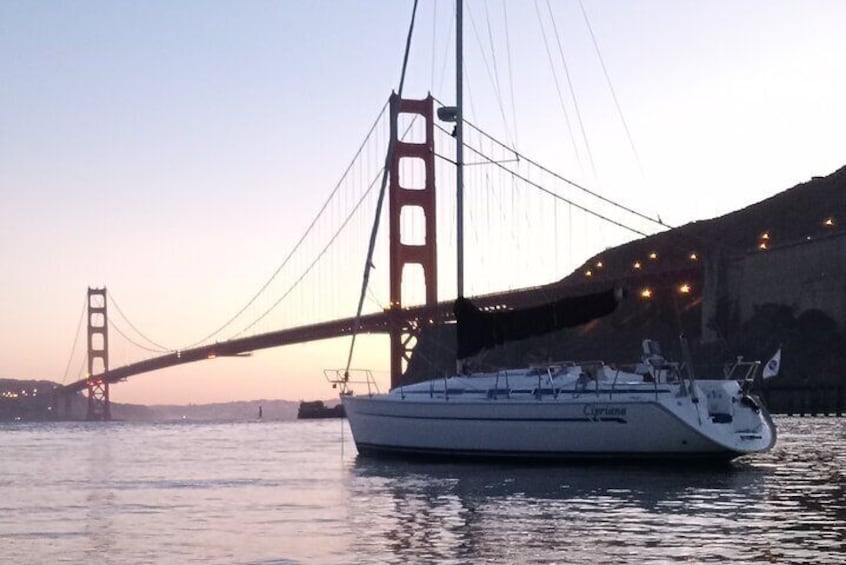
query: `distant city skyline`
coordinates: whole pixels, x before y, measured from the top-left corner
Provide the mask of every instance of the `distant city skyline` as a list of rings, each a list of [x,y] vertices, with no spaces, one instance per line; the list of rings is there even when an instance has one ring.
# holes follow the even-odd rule
[[[62,380],[87,286],[107,286],[129,318],[154,340],[178,347],[207,335],[240,309],[292,248],[331,191],[398,79],[412,2],[112,2],[37,3],[6,0],[0,4],[0,257],[4,269],[0,281],[0,378]],[[684,2],[651,0],[629,3],[583,2],[603,59],[598,58],[578,2],[468,2],[465,12],[467,118],[558,172],[673,225],[713,217],[759,201],[796,184],[846,166],[846,36],[846,3],[835,1]],[[332,340],[259,352],[246,359],[219,359],[135,377],[112,388],[113,401],[140,403],[198,403],[267,398],[328,398],[333,394],[321,370],[344,365],[348,340]],[[454,99],[452,1],[420,1],[405,95],[421,99],[430,91],[447,104]],[[387,383],[386,337],[365,336],[356,364],[370,366]],[[580,133],[560,57],[564,53],[590,148]],[[337,284],[358,287],[364,259],[353,257]],[[604,76],[604,63],[637,153],[633,153]],[[115,349],[111,366],[136,360]],[[544,269],[535,284],[550,282],[556,275]],[[576,135],[572,140],[561,107],[565,107]],[[440,186],[441,198],[452,198],[452,187]]]

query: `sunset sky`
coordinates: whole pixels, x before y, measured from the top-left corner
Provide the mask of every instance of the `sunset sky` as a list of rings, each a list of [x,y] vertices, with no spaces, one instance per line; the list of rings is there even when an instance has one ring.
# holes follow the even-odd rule
[[[72,357],[72,347],[87,286],[106,286],[134,326],[158,343],[178,348],[204,337],[238,311],[282,262],[331,192],[399,78],[412,1],[102,1],[44,2],[1,0],[0,15],[0,378],[76,379],[83,334]],[[467,117],[549,167],[673,225],[716,216],[846,166],[846,1],[820,0],[583,2],[637,153],[632,151],[577,1],[468,1],[465,11]],[[135,377],[112,388],[113,401],[144,403],[198,403],[265,398],[306,399],[332,396],[321,371],[345,363],[347,342],[342,340],[261,351],[247,359],[220,359]],[[421,99],[430,91],[447,104],[454,100],[452,1],[421,0],[404,94]],[[320,305],[336,292],[333,285],[357,290],[364,256],[345,258],[343,273],[325,272],[313,292],[296,300]],[[588,165],[582,139],[574,150],[560,107],[572,108],[559,53],[564,53],[597,172]],[[383,338],[367,338],[355,364],[372,367],[384,383],[388,361]],[[112,368],[142,358],[113,339]],[[567,275],[545,270],[530,284],[541,284]],[[329,312],[338,318],[354,315],[354,304]],[[452,186],[440,186],[441,200],[452,199]],[[275,330],[271,317],[253,330]],[[558,67],[554,78],[546,45]]]

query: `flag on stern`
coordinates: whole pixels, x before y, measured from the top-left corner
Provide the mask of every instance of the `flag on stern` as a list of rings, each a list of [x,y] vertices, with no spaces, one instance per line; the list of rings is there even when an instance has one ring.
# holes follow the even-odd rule
[[[763,379],[768,379],[773,377],[777,375],[780,369],[781,353],[781,346],[773,356],[767,363],[763,369],[762,374]]]

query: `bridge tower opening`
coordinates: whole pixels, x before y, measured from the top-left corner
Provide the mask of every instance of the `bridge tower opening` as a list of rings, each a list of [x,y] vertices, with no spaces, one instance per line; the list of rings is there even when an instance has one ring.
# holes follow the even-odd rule
[[[87,307],[88,317],[87,332],[88,354],[88,361],[87,386],[88,396],[87,419],[103,421],[111,420],[109,393],[109,384],[105,379],[108,369],[108,332],[107,317],[106,288],[89,288]],[[96,380],[92,378],[96,374],[103,376]]]
[[[434,307],[437,303],[437,258],[434,133],[433,124],[433,99],[431,95],[421,100],[402,99],[395,92],[390,99],[390,133],[394,148],[390,168],[389,200],[390,318],[391,389],[401,385],[404,371],[411,357],[413,346],[419,334],[419,324],[403,317],[402,282],[403,273],[406,265],[419,265],[422,269],[425,288],[425,305]],[[421,241],[413,241],[403,237],[401,217],[404,209],[416,212],[418,218],[422,212],[425,234]],[[425,133],[421,141],[410,142],[402,140],[398,125],[401,113],[413,119],[422,119]],[[410,165],[424,174],[424,181],[403,178],[401,169]]]

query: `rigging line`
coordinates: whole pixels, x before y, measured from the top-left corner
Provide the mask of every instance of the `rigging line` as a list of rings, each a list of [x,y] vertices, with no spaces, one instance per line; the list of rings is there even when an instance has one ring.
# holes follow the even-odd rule
[[[556,178],[596,198],[632,214],[640,218],[662,227],[672,229],[672,226],[628,207],[611,200],[551,170],[507,145],[486,132],[471,122],[464,120],[466,124],[486,137],[506,149],[514,153],[519,160],[523,160]]]
[[[286,298],[291,294],[299,284],[306,277],[334,243],[349,223],[355,214],[361,206],[382,174],[381,169],[361,197],[352,210],[332,237],[313,261],[309,265],[305,270],[291,285],[282,296],[273,303],[264,313],[251,323],[229,339],[235,339],[251,329],[268,315]]]
[[[63,376],[62,385],[66,382],[68,376],[68,372],[73,359],[74,354],[81,332],[82,321],[84,317],[87,307],[88,299],[87,294],[84,300],[77,325],[77,329],[71,350],[69,359],[68,359]]]
[[[598,181],[598,176],[595,164],[577,100],[571,77],[564,53],[563,47],[557,25],[549,0],[545,0],[550,17],[563,66],[569,89],[573,102],[577,118],[585,145],[586,150],[591,167],[594,179]]]
[[[450,24],[448,29],[447,38],[444,44],[444,51],[442,60],[442,64],[440,74],[438,85],[438,91],[440,91],[444,81],[447,64],[451,43],[450,42],[453,34],[454,18],[449,18]]]
[[[369,288],[367,289],[368,297],[380,310],[384,310],[385,306],[384,305],[378,298],[372,290],[373,289]]]
[[[358,159],[389,105],[386,101],[355,154],[326,200],[303,234],[282,262],[268,279],[242,308],[228,320],[214,331],[196,342],[185,346],[180,349],[188,349],[200,345],[218,334],[230,325],[248,309],[269,286],[296,253],[322,216],[333,199],[352,168]]]
[[[160,348],[157,352],[166,352],[173,351],[173,349],[165,347],[149,338],[136,327],[128,318],[122,310],[114,298],[112,290],[107,293],[107,298],[115,308],[122,318],[129,326],[133,330],[142,338],[154,346]]]
[[[511,49],[507,10],[505,0],[503,0],[503,19],[505,31],[508,74],[511,107],[513,124],[514,126],[514,146],[519,148],[518,131],[518,125],[516,114],[512,67]]]
[[[120,335],[130,343],[143,350],[154,353],[164,353],[170,351],[168,350],[163,351],[159,349],[153,349],[139,343],[134,340],[121,330],[119,326],[111,319],[108,320],[108,325],[113,329]]]
[[[430,91],[434,89],[435,73],[435,68],[436,54],[435,47],[437,40],[437,0],[432,1],[432,38],[431,61],[430,87]]]
[[[569,200],[566,198],[534,182],[517,172],[512,170],[483,154],[473,147],[467,145],[467,148],[475,153],[482,158],[488,160],[490,163],[499,167],[506,172],[547,194],[553,197],[569,204],[595,217],[634,233],[646,237],[648,234],[626,225],[616,220],[612,219]]]
[[[538,0],[535,0],[534,4],[536,13],[548,60],[553,77],[555,86],[558,96],[561,109],[565,119],[565,122],[574,152],[574,155],[581,174],[583,175],[584,171],[575,137],[571,124],[559,83],[557,72],[556,72],[545,29],[538,5]]]
[[[582,0],[578,0],[587,27],[610,91],[611,95],[619,116],[629,142],[636,161],[642,176],[644,172],[632,135],[625,119],[609,74],[600,51],[597,40],[589,20],[587,12]]]
[[[389,172],[393,157],[396,141],[396,135],[392,130],[389,142],[384,165],[381,184],[374,221],[371,232],[367,257],[364,268],[361,293],[360,294],[345,372],[346,377],[350,367],[357,334],[360,329],[361,321],[361,314],[368,284],[383,203],[386,190]],[[402,100],[402,95],[414,26],[418,0],[414,0],[410,25],[408,30],[398,91],[398,99]]]
[[[480,47],[481,56],[489,79],[494,87],[497,99],[497,103],[504,126],[506,130],[506,135],[511,138],[510,130],[503,105],[499,81],[497,72],[495,54],[492,38],[490,34],[490,23],[488,18],[488,28],[490,40],[491,54],[493,62],[493,72],[486,56],[478,30],[475,22],[470,2],[467,5],[471,24],[476,40]],[[486,9],[487,14],[487,4]]]

